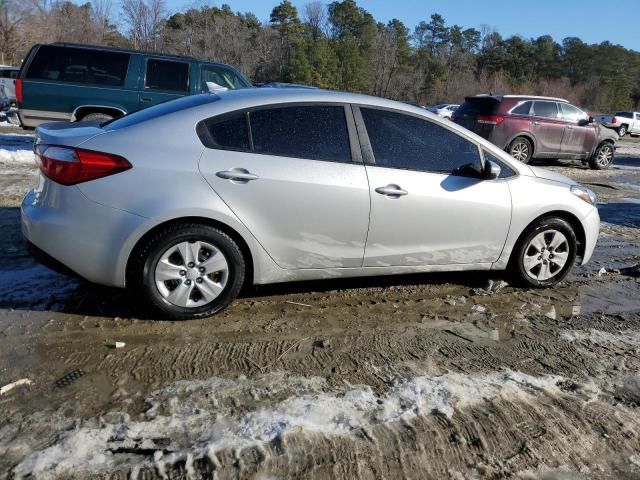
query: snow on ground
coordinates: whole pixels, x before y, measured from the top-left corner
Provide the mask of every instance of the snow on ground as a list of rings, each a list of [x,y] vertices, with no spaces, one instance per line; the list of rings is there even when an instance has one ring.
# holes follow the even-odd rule
[[[561,333],[561,338],[573,342],[582,342],[586,341],[598,345],[606,345],[640,347],[640,331],[629,330],[612,333],[594,329],[587,330],[589,331],[573,330],[568,330]]]
[[[227,379],[215,377],[202,381],[181,381],[153,393],[147,400],[150,407],[137,421],[122,413],[109,414],[98,420],[59,419],[59,434],[53,444],[26,457],[15,469],[16,479],[32,474],[39,478],[64,478],[67,472],[98,472],[140,460],[119,452],[140,450],[155,451],[154,461],[158,471],[164,471],[164,465],[184,460],[189,471],[195,459],[208,457],[215,466],[217,452],[254,446],[260,449],[263,444],[288,433],[316,433],[328,435],[345,435],[417,416],[439,414],[450,418],[462,407],[500,396],[527,400],[544,391],[552,394],[560,390],[555,386],[562,378],[557,376],[535,377],[507,370],[483,375],[467,375],[451,373],[439,376],[421,376],[399,383],[382,396],[377,395],[367,385],[351,385],[330,389],[321,377],[291,377],[280,371],[252,379]],[[0,450],[18,447],[3,443],[0,437]]]
[[[14,166],[18,165],[25,166],[31,166],[35,167],[33,148],[34,136],[27,134],[15,134],[4,134],[0,135],[0,165],[2,165],[2,172],[3,174],[6,166]]]

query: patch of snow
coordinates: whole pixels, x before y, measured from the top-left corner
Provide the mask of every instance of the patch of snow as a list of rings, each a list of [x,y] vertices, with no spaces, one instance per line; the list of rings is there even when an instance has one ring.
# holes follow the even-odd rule
[[[589,330],[567,330],[561,333],[561,338],[570,342],[581,341],[587,341],[594,344],[605,345],[614,345],[640,347],[640,331],[630,330],[626,330],[614,333],[611,333],[595,329],[591,329]]]
[[[35,158],[33,150],[21,150],[17,149],[11,150],[0,148],[0,163],[9,164],[13,163],[26,164],[33,165],[35,169]]]
[[[15,479],[31,475],[43,479],[67,478],[69,474],[101,472],[124,465],[138,465],[142,462],[151,463],[160,471],[178,460],[185,460],[190,476],[194,459],[207,457],[217,465],[217,452],[230,449],[237,450],[252,446],[259,448],[265,443],[292,432],[331,435],[346,435],[381,425],[425,415],[438,414],[451,417],[461,408],[500,396],[528,400],[543,391],[557,393],[556,383],[562,378],[557,376],[535,377],[512,371],[504,371],[481,375],[450,374],[418,377],[399,383],[380,396],[367,385],[349,385],[330,389],[323,378],[290,377],[282,371],[254,378],[226,379],[215,377],[202,381],[181,381],[153,393],[147,400],[150,407],[137,421],[122,413],[112,413],[99,420],[76,421],[74,428],[60,428],[54,443],[45,449],[31,453],[15,469]],[[153,461],[128,453],[137,449],[156,451]],[[0,455],[4,443],[0,437]]]

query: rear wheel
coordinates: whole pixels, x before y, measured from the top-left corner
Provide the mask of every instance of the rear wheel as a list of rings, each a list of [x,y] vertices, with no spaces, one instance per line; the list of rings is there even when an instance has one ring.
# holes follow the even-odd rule
[[[237,244],[225,233],[210,226],[195,224],[175,225],[159,232],[146,242],[137,256],[137,267],[133,272],[135,284],[153,307],[167,317],[173,319],[187,319],[205,317],[217,313],[229,304],[239,293],[245,279],[245,261]]]
[[[114,117],[108,114],[104,113],[91,113],[85,116],[79,121],[83,122],[87,122],[96,121],[105,122],[113,119]]]
[[[589,164],[592,169],[601,170],[608,169],[613,161],[615,151],[613,145],[609,143],[604,143],[599,145],[593,155],[589,160]]]
[[[523,137],[519,137],[512,141],[508,148],[508,153],[517,160],[525,164],[529,162],[531,158],[533,151],[532,145],[530,141]]]
[[[518,282],[524,285],[538,288],[552,286],[564,279],[575,261],[577,249],[577,241],[575,233],[569,223],[560,218],[553,217],[539,219],[528,227],[518,243],[512,254],[511,269]]]
[[[620,137],[624,137],[627,133],[628,130],[626,125],[622,125],[618,130],[618,134]]]

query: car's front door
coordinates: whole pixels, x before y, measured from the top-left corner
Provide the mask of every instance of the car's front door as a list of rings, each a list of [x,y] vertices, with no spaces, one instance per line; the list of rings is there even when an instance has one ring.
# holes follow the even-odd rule
[[[531,110],[530,127],[536,141],[535,150],[535,154],[546,156],[558,154],[561,152],[561,145],[564,134],[565,127],[565,123],[560,117],[557,103],[552,101],[535,101]]]
[[[146,60],[143,90],[139,96],[139,108],[145,108],[154,105],[189,94],[190,82],[190,74],[189,76],[190,64],[187,62],[161,59],[157,58],[149,58]]]
[[[565,128],[561,148],[562,154],[575,155],[580,155],[582,158],[588,156],[594,150],[596,139],[596,127],[593,123],[588,123],[588,115],[573,105],[565,103],[558,104],[562,118],[565,123]]]
[[[511,197],[505,179],[481,180],[474,172],[483,168],[479,147],[454,130],[422,117],[391,110],[361,107],[356,110],[356,117],[365,148],[366,167],[371,189],[371,219],[364,260],[364,266],[405,266],[471,264],[490,264],[498,259],[505,243],[511,218]]]
[[[200,160],[200,170],[210,185],[250,231],[279,266],[288,269],[358,267],[362,265],[370,211],[369,188],[365,169],[361,159],[350,107],[343,105],[300,104],[271,106],[212,118],[198,127],[199,134],[207,146]]]

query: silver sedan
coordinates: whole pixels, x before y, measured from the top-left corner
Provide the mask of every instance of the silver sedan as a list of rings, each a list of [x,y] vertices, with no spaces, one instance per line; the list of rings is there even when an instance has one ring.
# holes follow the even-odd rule
[[[576,261],[589,261],[600,229],[595,194],[566,177],[520,163],[474,134],[423,109],[383,99],[345,93],[287,88],[283,89],[252,89],[187,97],[133,113],[101,125],[57,123],[40,126],[36,132],[36,157],[41,173],[38,186],[26,195],[22,205],[23,232],[34,256],[98,284],[134,289],[166,318],[192,318],[212,315],[231,303],[243,285],[317,279],[442,271],[509,270],[517,282],[528,287],[549,287],[563,279]]]

